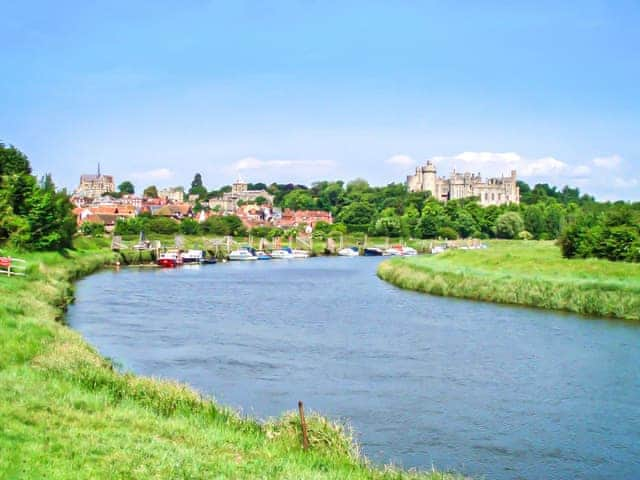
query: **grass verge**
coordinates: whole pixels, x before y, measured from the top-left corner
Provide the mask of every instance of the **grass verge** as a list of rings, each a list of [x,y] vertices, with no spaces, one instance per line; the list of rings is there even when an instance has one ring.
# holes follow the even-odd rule
[[[299,421],[292,412],[265,423],[241,416],[179,383],[140,377],[118,372],[76,333],[61,322],[65,307],[73,297],[72,280],[97,270],[114,259],[112,252],[96,250],[69,252],[19,255],[29,260],[28,276],[24,278],[0,278],[0,450],[0,478],[29,479],[207,478],[362,479],[451,479],[460,477],[436,472],[414,473],[368,465],[359,454],[348,430],[317,415],[308,417],[311,450],[306,452],[301,449]]]
[[[640,264],[635,264],[595,259],[563,259],[559,250],[552,242],[493,241],[487,250],[452,250],[438,255],[407,258],[397,258],[381,263],[377,272],[379,277],[399,287],[437,295],[535,307],[630,320],[640,320]]]

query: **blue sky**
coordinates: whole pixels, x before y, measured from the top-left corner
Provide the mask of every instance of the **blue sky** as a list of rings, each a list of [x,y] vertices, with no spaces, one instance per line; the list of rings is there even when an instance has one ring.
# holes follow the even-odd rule
[[[28,154],[38,173],[51,172],[59,185],[74,188],[80,174],[94,171],[98,162],[119,181],[130,178],[138,187],[188,184],[197,170],[211,189],[230,182],[240,173],[248,181],[309,182],[313,180],[366,178],[374,185],[404,180],[416,165],[433,158],[441,175],[453,168],[498,175],[516,168],[524,181],[575,185],[601,199],[640,199],[640,4],[636,2],[443,2],[310,1],[163,2],[1,2],[0,56],[0,141],[13,144]]]

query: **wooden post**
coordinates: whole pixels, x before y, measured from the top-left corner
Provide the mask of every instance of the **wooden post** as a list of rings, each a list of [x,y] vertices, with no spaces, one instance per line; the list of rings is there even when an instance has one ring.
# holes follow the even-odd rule
[[[303,402],[299,401],[298,403],[302,434],[303,450],[309,450],[309,444],[307,428],[306,422],[304,414],[304,409]]]

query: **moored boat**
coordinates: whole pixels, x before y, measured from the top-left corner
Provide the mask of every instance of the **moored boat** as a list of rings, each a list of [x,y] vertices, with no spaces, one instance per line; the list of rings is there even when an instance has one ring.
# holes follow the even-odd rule
[[[271,251],[271,258],[274,259],[293,259],[294,257],[293,253],[290,248],[286,247],[285,247]]]
[[[203,263],[204,259],[204,253],[202,250],[198,250],[194,249],[195,250],[189,250],[181,254],[181,257],[184,264],[196,264]]]
[[[160,254],[158,258],[156,263],[161,267],[168,268],[173,268],[182,264],[182,259],[177,252],[167,252]]]
[[[383,250],[377,247],[368,247],[364,249],[363,255],[366,256],[382,256],[384,252],[383,251]]]
[[[353,246],[351,247],[343,248],[338,251],[338,256],[354,257],[359,255],[359,251],[358,247]]]
[[[309,251],[305,250],[294,249],[292,250],[293,258],[299,259],[306,258],[310,257],[309,256]]]
[[[257,251],[255,254],[258,260],[271,260],[272,258],[272,256],[263,251]]]
[[[246,261],[257,260],[257,256],[256,256],[249,250],[245,248],[243,248],[230,252],[228,256],[229,260],[238,261]]]

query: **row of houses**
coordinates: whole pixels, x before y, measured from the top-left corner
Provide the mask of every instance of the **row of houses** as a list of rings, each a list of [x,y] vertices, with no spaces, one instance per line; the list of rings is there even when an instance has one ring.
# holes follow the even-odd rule
[[[230,215],[237,215],[248,229],[260,226],[291,228],[303,225],[313,228],[319,222],[334,223],[330,212],[305,210],[301,211],[283,210],[273,206],[273,196],[264,190],[249,190],[246,182],[239,178],[232,186],[231,191],[225,193],[220,197],[198,202],[198,195],[189,195],[186,200],[182,189],[165,189],[158,192],[158,198],[148,198],[127,194],[117,197],[108,195],[115,190],[114,176],[102,175],[99,166],[97,175],[82,175],[79,186],[71,197],[76,207],[74,211],[79,226],[86,222],[103,223],[108,232],[113,229],[118,219],[126,219],[145,213],[155,216],[167,217],[180,221],[186,218],[191,218],[203,223],[211,216]],[[195,209],[198,204],[201,208]]]

